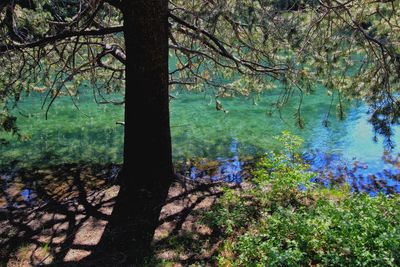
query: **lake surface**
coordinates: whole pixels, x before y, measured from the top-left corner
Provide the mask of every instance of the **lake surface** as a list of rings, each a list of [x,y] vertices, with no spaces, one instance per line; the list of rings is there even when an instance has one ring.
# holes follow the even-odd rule
[[[398,192],[399,171],[397,155],[400,151],[400,135],[395,134],[393,141],[398,145],[388,154],[385,150],[383,137],[378,136],[378,142],[373,141],[374,134],[368,120],[367,107],[360,102],[354,101],[345,103],[346,117],[342,122],[336,116],[336,102],[322,90],[304,97],[301,110],[305,125],[303,129],[296,126],[294,117],[300,98],[295,92],[291,99],[280,112],[272,106],[279,96],[276,92],[266,92],[260,97],[240,97],[219,99],[227,112],[217,111],[215,100],[210,92],[192,93],[181,91],[171,92],[176,97],[171,100],[171,126],[173,142],[173,156],[176,163],[195,158],[206,158],[228,164],[224,169],[229,175],[229,167],[236,171],[240,170],[240,160],[249,156],[258,156],[268,151],[282,148],[280,144],[272,138],[286,129],[304,139],[303,151],[305,159],[311,162],[314,169],[330,171],[339,175],[343,170],[353,172],[354,177],[375,175],[382,178]],[[44,96],[39,94],[23,97],[15,113],[18,118],[18,125],[27,140],[21,141],[7,134],[1,134],[11,143],[0,147],[0,164],[5,167],[10,166],[38,166],[42,164],[53,165],[63,163],[85,162],[102,163],[122,163],[123,127],[115,123],[123,120],[123,110],[121,106],[96,104],[91,93],[82,93],[77,104],[81,110],[77,110],[68,96],[58,98],[50,110],[48,120],[45,120],[44,112],[41,108]],[[329,119],[329,127],[323,126],[332,103]],[[106,96],[117,100],[119,96]],[[400,127],[395,127],[395,133]]]

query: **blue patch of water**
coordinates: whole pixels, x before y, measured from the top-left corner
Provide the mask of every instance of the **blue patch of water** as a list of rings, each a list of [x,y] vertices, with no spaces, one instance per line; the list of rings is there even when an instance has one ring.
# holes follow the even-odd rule
[[[371,170],[367,164],[356,161],[350,162],[345,160],[339,155],[325,153],[317,149],[303,154],[303,158],[310,166],[310,171],[315,172],[316,176],[310,180],[328,188],[342,185],[346,183],[349,185],[352,192],[366,192],[373,196],[379,193],[389,194],[400,193],[400,170],[398,166],[399,159],[386,159],[387,164],[385,169],[379,172],[374,169],[375,173],[371,173]],[[239,143],[237,139],[233,138],[229,146],[232,157],[221,157],[217,158],[219,165],[211,176],[205,170],[201,170],[194,166],[190,168],[189,175],[190,179],[194,180],[201,179],[210,179],[213,181],[221,181],[240,184],[243,180],[243,168],[244,162],[240,161],[238,151]]]
[[[238,150],[238,140],[235,138],[233,138],[230,145],[230,152],[235,156],[228,158],[218,158],[218,160],[221,164],[218,171],[218,175],[214,175],[214,176],[210,178],[215,181],[216,180],[223,178],[225,182],[233,183],[231,182],[238,183],[238,184],[242,182],[242,167],[243,163],[239,161]]]
[[[24,189],[20,192],[21,197],[22,196],[23,197],[24,201],[30,203],[34,198],[33,194],[33,190],[32,190],[28,188]]]
[[[191,180],[204,179],[209,179],[212,181],[224,181],[230,183],[235,183],[239,184],[243,181],[242,172],[242,168],[244,163],[240,161],[238,153],[238,141],[236,138],[232,138],[230,145],[230,151],[231,157],[218,157],[217,160],[219,163],[217,168],[213,169],[211,173],[207,172],[207,170],[202,170],[194,166],[190,167],[189,173],[189,177]]]

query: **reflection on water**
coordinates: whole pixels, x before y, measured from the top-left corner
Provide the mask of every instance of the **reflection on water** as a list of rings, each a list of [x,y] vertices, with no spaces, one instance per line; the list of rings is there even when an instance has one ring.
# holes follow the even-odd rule
[[[17,123],[25,140],[19,141],[13,136],[0,132],[0,136],[9,141],[9,145],[0,145],[0,167],[7,168],[11,165],[18,167],[38,167],[44,165],[57,165],[65,163],[87,162],[100,163],[114,162],[119,164],[122,159],[123,127],[115,123],[123,118],[123,110],[120,106],[108,105],[97,105],[91,94],[81,94],[79,101],[80,110],[76,109],[69,97],[59,97],[49,113],[48,121],[45,117],[45,110],[42,109],[43,95],[37,94],[22,99],[18,106],[13,112],[18,117]]]
[[[366,192],[372,195],[376,195],[379,191],[386,194],[400,193],[400,178],[399,157],[394,158],[386,153],[383,160],[385,163],[383,164],[384,168],[380,170],[371,170],[367,164],[357,161],[345,161],[336,155],[331,155],[317,151],[305,153],[304,152],[303,157],[311,166],[311,170],[316,172],[319,174],[312,180],[328,187],[334,187],[345,183],[349,184],[353,192]]]
[[[230,146],[230,152],[234,154],[234,156],[230,158],[218,158],[218,160],[221,164],[219,167],[219,172],[226,182],[230,182],[241,183],[242,181],[242,175],[241,177],[242,167],[243,163],[240,162],[237,149],[238,149],[238,141],[237,139],[233,139]],[[215,176],[210,179],[215,180],[221,179],[219,178],[221,177]]]
[[[229,183],[237,183],[237,184],[241,183],[243,179],[242,174],[242,166],[245,164],[239,160],[239,156],[237,155],[237,151],[238,143],[237,139],[233,139],[230,146],[230,152],[234,154],[234,156],[229,158],[219,157],[217,159],[218,164],[215,166],[205,170],[197,168],[195,165],[190,168],[189,175],[190,179],[194,180],[199,179],[209,179],[212,181],[220,181],[222,180]],[[212,172],[210,173],[210,169]]]
[[[23,206],[34,205],[37,203],[36,181],[29,181],[23,182],[20,178],[20,172],[13,170],[15,171],[0,174],[0,189],[1,187],[0,196],[0,212],[4,207],[4,203],[8,203],[7,209],[17,209]]]
[[[222,100],[224,107],[230,113],[216,112],[214,105],[208,105],[210,100],[209,96],[190,94],[178,94],[171,104],[173,145],[175,159],[184,159],[193,156],[215,159],[222,156],[229,157],[233,156],[230,146],[233,135],[237,141],[238,147],[236,154],[241,158],[250,155],[262,154],[269,150],[277,150],[283,147],[272,137],[280,134],[284,130],[288,130],[304,139],[303,152],[316,152],[317,161],[319,160],[321,164],[326,164],[329,156],[329,163],[338,165],[340,163],[358,161],[368,166],[367,172],[374,174],[391,167],[382,158],[385,154],[385,146],[383,138],[379,136],[377,142],[373,141],[375,137],[372,126],[368,122],[367,107],[361,103],[353,102],[347,104],[347,115],[343,121],[331,114],[329,127],[324,127],[323,122],[326,118],[331,101],[330,97],[322,93],[308,96],[303,99],[302,114],[306,124],[304,129],[300,129],[294,124],[293,115],[296,110],[296,95],[281,112],[276,111],[269,117],[267,112],[277,96],[271,93],[266,94],[258,101],[258,105],[252,105],[252,99],[241,98],[227,99]],[[395,135],[392,142],[400,144],[400,135]],[[398,145],[390,153],[395,156],[400,152]],[[393,127],[395,132],[400,127]]]
[[[339,121],[335,115],[336,100],[325,94],[325,89],[312,95],[305,96],[301,108],[301,113],[305,122],[304,130],[296,126],[293,118],[298,106],[298,97],[295,93],[292,98],[280,112],[272,107],[279,96],[274,92],[266,92],[259,99],[241,97],[220,99],[224,108],[228,113],[216,111],[214,100],[210,93],[171,92],[175,97],[171,102],[171,125],[174,161],[178,164],[195,159],[201,163],[203,158],[205,163],[213,161],[219,163],[208,169],[195,164],[184,172],[193,179],[204,177],[214,180],[222,180],[240,182],[243,178],[241,174],[248,156],[257,156],[271,150],[278,150],[283,147],[273,137],[286,130],[302,137],[305,141],[303,148],[304,158],[311,163],[313,169],[324,173],[324,177],[336,177],[337,182],[321,181],[328,185],[345,180],[351,183],[354,191],[368,191],[370,186],[381,186],[388,194],[392,191],[398,192],[399,170],[398,158],[400,143],[400,135],[395,134],[399,127],[395,127],[393,141],[397,146],[389,153],[385,151],[383,138],[378,136],[377,142],[373,142],[374,136],[373,129],[368,120],[367,107],[356,101],[345,103],[347,116],[343,121]],[[121,163],[123,146],[123,127],[115,123],[123,120],[123,110],[121,106],[96,104],[91,94],[81,93],[79,101],[80,111],[76,110],[69,97],[60,97],[50,112],[48,121],[44,119],[44,112],[41,108],[43,96],[37,95],[23,98],[15,112],[21,131],[29,140],[19,142],[13,136],[5,135],[10,144],[0,146],[0,167],[18,167],[41,166],[41,164],[54,165],[65,163],[89,162],[103,164],[108,162]],[[324,121],[329,121],[329,127],[324,127]]]
[[[333,154],[324,153],[318,150],[313,150],[308,152],[303,153],[303,158],[310,166],[311,171],[315,172],[316,176],[311,180],[328,188],[332,188],[349,184],[351,192],[366,192],[373,196],[380,192],[387,194],[391,194],[400,193],[400,155],[394,158],[390,154],[386,153],[383,160],[390,166],[372,174],[369,169],[368,165],[357,161],[346,161],[337,155]],[[190,166],[188,173],[181,171],[182,175],[187,175],[190,179],[199,181],[204,180],[219,181],[223,181],[231,183],[241,183],[244,178],[248,176],[248,169],[242,168],[247,164],[251,164],[251,162],[242,162],[237,155],[237,150],[238,144],[237,139],[232,139],[231,146],[231,152],[235,154],[233,157],[227,158],[218,157],[216,161],[211,163],[205,161],[196,163],[199,166]]]
[[[29,189],[31,188],[25,188],[27,189],[23,189],[20,193],[23,198],[24,201],[26,202],[30,202],[35,198],[33,194],[33,190]]]
[[[221,177],[226,177],[223,179],[227,182],[231,182],[240,183],[242,182],[242,178],[241,173],[242,169],[241,167],[243,163],[240,162],[238,156],[234,156],[231,160],[228,159],[220,160],[221,164],[222,165],[218,168],[220,169]],[[216,180],[220,178],[218,177],[212,177],[212,180]]]

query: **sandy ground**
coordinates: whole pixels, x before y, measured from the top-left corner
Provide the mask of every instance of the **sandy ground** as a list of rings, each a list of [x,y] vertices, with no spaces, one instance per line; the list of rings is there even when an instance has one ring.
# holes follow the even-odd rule
[[[53,264],[78,261],[89,255],[99,241],[112,211],[115,198],[120,188],[116,185],[110,186],[100,177],[109,177],[110,173],[88,167],[86,171],[65,169],[59,173],[52,171],[37,173],[32,181],[42,181],[35,184],[35,190],[27,191],[28,186],[24,183],[16,181],[12,186],[8,185],[0,195],[0,266],[32,266]],[[161,212],[159,224],[153,240],[154,250],[154,257],[163,262],[168,262],[169,266],[188,266],[193,263],[201,263],[201,266],[212,266],[212,257],[219,245],[218,239],[213,235],[212,230],[200,222],[201,214],[210,207],[221,194],[221,187],[219,183],[194,182],[181,177],[170,187],[168,199]]]

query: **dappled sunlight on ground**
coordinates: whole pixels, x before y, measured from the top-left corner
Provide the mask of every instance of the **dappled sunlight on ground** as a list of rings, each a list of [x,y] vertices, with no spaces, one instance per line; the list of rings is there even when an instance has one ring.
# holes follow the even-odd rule
[[[2,183],[4,190],[0,194],[0,263],[4,263],[8,266],[32,266],[54,264],[75,266],[81,264],[83,259],[90,255],[100,240],[111,214],[119,188],[109,180],[112,175],[111,166],[89,166],[63,165],[56,168],[37,171],[21,172],[11,180],[2,178]],[[217,235],[209,228],[200,222],[201,214],[213,204],[217,198],[222,194],[220,182],[192,181],[181,175],[173,184],[170,189],[167,201],[161,212],[159,224],[155,234],[153,243],[154,251],[153,257],[156,262],[171,262],[178,266],[185,266],[193,262],[202,262],[211,264],[212,257],[219,243]],[[108,262],[122,262],[125,255],[106,255]],[[97,259],[83,262],[85,266],[103,266],[101,257]]]
[[[106,186],[109,173],[105,172],[101,174],[100,166],[86,166],[80,167],[73,165],[63,165],[56,169],[32,172],[28,176],[24,171],[13,179],[14,185],[10,180],[6,182],[11,184],[1,194],[2,202],[0,208],[1,215],[0,242],[2,248],[0,256],[3,262],[9,258],[8,265],[29,266],[64,261],[76,261],[83,257],[98,243],[111,212],[111,209],[118,191],[116,186]]]

